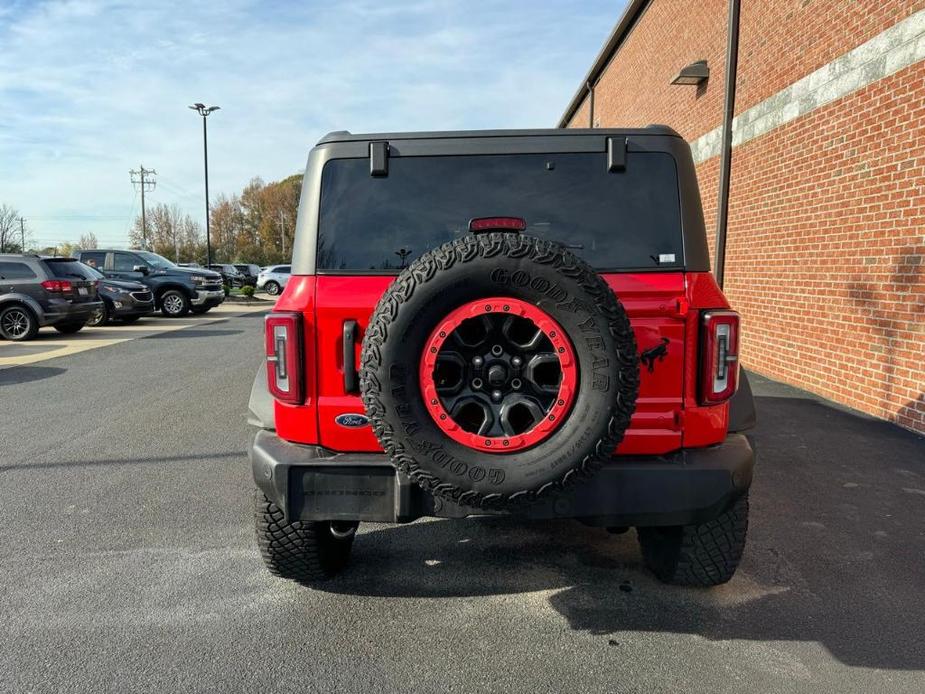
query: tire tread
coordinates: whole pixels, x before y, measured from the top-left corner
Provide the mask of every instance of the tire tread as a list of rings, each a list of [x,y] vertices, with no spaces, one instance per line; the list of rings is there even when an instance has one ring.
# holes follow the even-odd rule
[[[711,520],[697,525],[677,526],[669,529],[653,528],[638,528],[638,535],[645,562],[661,581],[677,585],[707,587],[719,585],[730,580],[738,567],[744,550],[748,526],[748,494],[742,494],[728,510]]]
[[[329,534],[325,523],[298,521],[287,522],[283,511],[258,489],[254,497],[256,535],[258,547],[264,562],[272,574],[302,583],[312,583],[329,579],[341,571],[348,562],[353,539],[339,540]]]

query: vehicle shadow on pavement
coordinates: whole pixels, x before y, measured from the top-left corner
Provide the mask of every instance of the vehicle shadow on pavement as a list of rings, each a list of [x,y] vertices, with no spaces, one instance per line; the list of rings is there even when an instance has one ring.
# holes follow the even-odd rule
[[[240,461],[245,455],[240,451],[231,451],[227,452],[204,453],[164,456],[106,459],[89,460],[83,459],[48,462],[40,462],[5,465],[0,465],[0,473],[19,470],[28,470],[85,467],[85,468],[132,465],[160,465],[172,463],[188,464],[200,461],[209,461],[225,459],[234,459]]]
[[[12,385],[33,382],[53,377],[65,373],[67,369],[56,367],[18,366],[14,368],[0,369],[0,387],[7,385]]]
[[[330,592],[376,596],[448,598],[516,594],[552,607],[576,630],[615,637],[626,630],[695,634],[711,640],[816,641],[849,666],[925,670],[925,439],[881,421],[871,420],[806,397],[758,397],[759,423],[752,435],[759,457],[753,489],[749,543],[739,572],[729,584],[712,589],[693,589],[662,585],[644,569],[633,531],[617,537],[572,521],[530,522],[498,518],[414,523],[406,526],[369,526],[356,540],[352,565],[345,575],[321,587]]]

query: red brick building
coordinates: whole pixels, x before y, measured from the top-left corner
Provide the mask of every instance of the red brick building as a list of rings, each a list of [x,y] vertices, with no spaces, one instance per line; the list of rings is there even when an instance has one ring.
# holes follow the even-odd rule
[[[920,432],[925,432],[925,0],[743,0],[741,4],[729,199],[725,290],[743,317],[743,363],[751,369]],[[631,0],[562,118],[560,127],[589,127],[607,127],[668,123],[692,144],[712,246],[717,214],[729,0]],[[683,67],[706,59],[710,77],[696,85],[671,84]]]

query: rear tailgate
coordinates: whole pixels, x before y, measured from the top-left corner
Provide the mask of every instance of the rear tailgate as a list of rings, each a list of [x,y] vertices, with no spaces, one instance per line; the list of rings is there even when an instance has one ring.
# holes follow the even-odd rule
[[[657,349],[650,368],[641,364],[640,390],[636,411],[619,453],[662,454],[681,447],[681,418],[685,344],[685,319],[679,312],[679,299],[684,296],[684,274],[675,273],[614,273],[603,276],[621,300],[630,317],[640,351]],[[317,409],[319,442],[322,446],[338,451],[373,452],[382,450],[368,426],[356,427],[354,419],[339,417],[346,414],[364,414],[364,408],[358,392],[348,392],[347,387],[359,366],[360,344],[371,314],[380,297],[394,278],[387,276],[329,276],[316,277],[315,296]],[[352,321],[356,323],[352,365],[344,365],[345,325],[349,330]]]
[[[602,275],[620,300],[629,315],[640,354],[645,358],[640,364],[640,387],[635,412],[618,453],[629,454],[661,454],[680,448],[682,444],[681,433],[686,326],[683,311],[685,290],[684,273],[615,273]]]
[[[55,294],[74,304],[97,301],[97,282],[86,269],[84,265],[75,259],[67,258],[45,258],[43,262],[55,280],[61,280],[61,290]]]

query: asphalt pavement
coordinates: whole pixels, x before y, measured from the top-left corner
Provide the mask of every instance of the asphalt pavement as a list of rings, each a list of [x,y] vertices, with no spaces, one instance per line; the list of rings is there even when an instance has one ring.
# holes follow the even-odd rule
[[[893,426],[841,410],[780,384],[756,379],[760,423],[752,434],[760,458],[753,488],[750,539],[740,571],[730,584],[710,591],[662,586],[644,570],[633,531],[619,537],[572,522],[522,522],[514,520],[421,521],[405,526],[362,525],[348,573],[317,591],[269,576],[260,562],[253,539],[246,402],[261,350],[262,314],[229,315],[217,320],[0,371],[0,692],[522,692],[925,692],[925,440]]]

